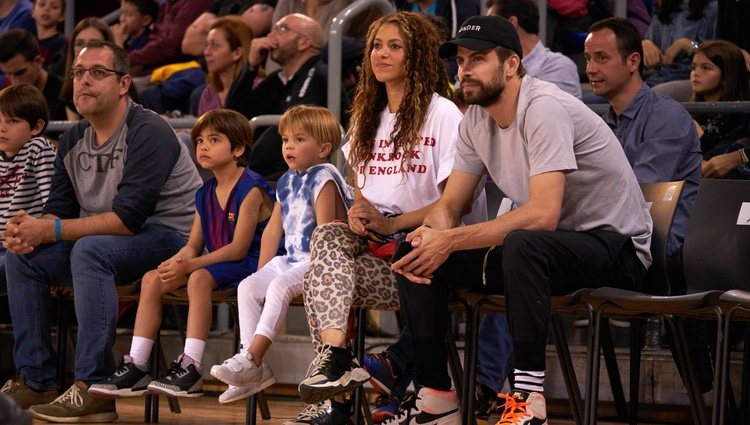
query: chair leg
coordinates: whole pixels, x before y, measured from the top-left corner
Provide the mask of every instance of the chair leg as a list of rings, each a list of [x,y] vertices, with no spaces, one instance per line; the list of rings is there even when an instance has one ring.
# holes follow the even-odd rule
[[[640,383],[640,375],[641,357],[643,338],[643,320],[637,319],[629,321],[631,325],[630,340],[630,384],[629,407],[629,413],[630,425],[637,425],[639,405]]]
[[[708,425],[709,423],[706,409],[697,381],[694,369],[690,360],[690,353],[683,330],[684,319],[676,319],[672,317],[665,317],[666,321],[669,327],[672,338],[671,350],[676,366],[686,388],[694,423]]]
[[[450,371],[453,378],[454,385],[456,389],[457,397],[459,400],[463,400],[464,392],[463,393],[464,373],[461,364],[455,337],[451,326],[449,325],[447,330],[446,341],[446,347]]]
[[[748,362],[750,359],[750,329],[745,328],[743,357],[742,370],[741,403],[742,410],[741,415],[742,423],[748,423],[750,420],[750,395],[748,390],[750,389],[750,367],[748,367]]]
[[[603,354],[608,375],[610,382],[610,386],[618,417],[624,421],[628,420],[627,404],[625,399],[622,381],[620,375],[614,348],[609,322],[605,321],[600,331],[600,341],[601,349]]]
[[[257,393],[248,398],[246,405],[246,425],[256,425],[257,419],[256,415],[257,407],[257,398],[260,393]]]
[[[356,326],[357,332],[354,347],[354,352],[360,365],[363,363],[365,344],[367,321],[367,310],[364,308],[355,308]],[[361,386],[354,391],[354,423],[358,425],[363,421],[368,425],[372,425],[372,420],[366,398],[363,386]]]
[[[553,339],[561,366],[566,388],[570,398],[571,411],[573,415],[574,420],[577,425],[583,425],[583,401],[576,377],[568,344],[559,317],[553,317],[551,320],[551,330]]]
[[[585,416],[584,421],[585,425],[595,425],[597,420],[597,411],[599,383],[601,340],[601,311],[599,310],[591,315],[589,325],[590,330],[589,335],[589,358],[587,362],[588,368],[587,373],[585,397]]]

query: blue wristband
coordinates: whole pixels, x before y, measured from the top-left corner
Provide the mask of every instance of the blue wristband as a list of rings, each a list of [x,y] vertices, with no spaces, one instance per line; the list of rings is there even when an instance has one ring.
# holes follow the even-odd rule
[[[61,219],[57,218],[55,218],[55,242],[57,242],[61,240]]]

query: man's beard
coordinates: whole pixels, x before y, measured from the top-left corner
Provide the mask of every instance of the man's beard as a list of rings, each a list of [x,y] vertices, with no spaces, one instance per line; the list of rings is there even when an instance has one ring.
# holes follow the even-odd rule
[[[475,79],[467,78],[461,81],[470,82],[479,85],[479,91],[470,93],[464,91],[464,97],[467,104],[476,105],[483,107],[486,107],[494,104],[498,102],[504,90],[505,85],[501,78],[497,77],[487,83]]]

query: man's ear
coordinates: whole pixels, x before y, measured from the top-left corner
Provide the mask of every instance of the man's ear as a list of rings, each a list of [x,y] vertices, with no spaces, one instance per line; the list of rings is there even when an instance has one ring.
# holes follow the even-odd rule
[[[153,24],[154,20],[152,16],[150,15],[145,15],[143,19],[144,27],[149,27]]]
[[[124,96],[125,95],[129,92],[130,86],[132,83],[132,78],[130,74],[126,74],[120,77],[120,96]]]
[[[634,72],[634,73],[639,71],[640,64],[642,60],[641,55],[637,52],[632,52],[626,59],[626,63],[630,72]]]

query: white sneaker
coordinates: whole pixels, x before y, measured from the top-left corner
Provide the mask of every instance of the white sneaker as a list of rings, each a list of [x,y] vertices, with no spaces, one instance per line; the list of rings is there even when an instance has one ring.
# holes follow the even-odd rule
[[[233,403],[240,400],[247,398],[253,395],[262,390],[261,388],[254,386],[239,386],[229,385],[228,389],[221,394],[218,399],[219,403],[224,405]]]
[[[499,397],[505,400],[504,406],[498,406],[504,410],[496,425],[547,425],[546,414],[546,402],[543,394],[538,392],[527,393],[522,391],[516,391],[511,395],[503,394],[499,394]]]
[[[256,392],[266,388],[276,382],[276,380],[269,366],[263,361],[259,367],[252,360],[252,355],[249,353],[238,353],[226,360],[220,365],[214,365],[209,372],[212,376],[230,385],[241,387],[253,387],[258,388]]]

